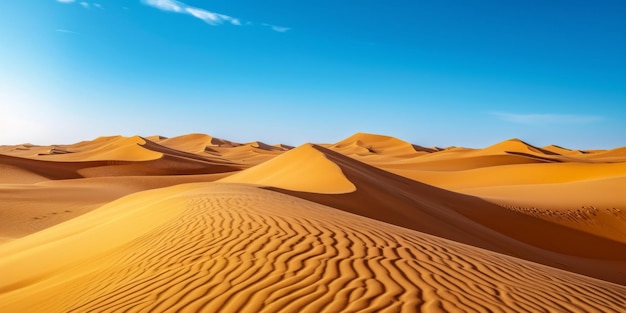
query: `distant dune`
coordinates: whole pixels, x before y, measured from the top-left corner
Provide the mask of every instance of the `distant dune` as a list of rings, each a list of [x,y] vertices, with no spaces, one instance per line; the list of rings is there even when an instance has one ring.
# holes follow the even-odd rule
[[[200,133],[173,137],[110,136],[68,145],[37,146],[28,144],[0,148],[0,312],[471,312],[622,312],[626,304],[626,183],[626,147],[604,150],[574,150],[555,145],[540,147],[512,138],[485,148],[427,148],[388,136],[358,133],[334,144],[305,144],[298,147],[260,142],[238,143]]]

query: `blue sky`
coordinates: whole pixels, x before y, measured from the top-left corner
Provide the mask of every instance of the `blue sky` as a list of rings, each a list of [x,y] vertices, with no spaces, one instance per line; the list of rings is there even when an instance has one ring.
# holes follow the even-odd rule
[[[411,0],[315,1],[105,0],[87,1],[27,0],[0,1],[0,145],[30,142],[38,144],[69,143],[105,135],[176,135],[199,132],[241,142],[257,140],[297,145],[306,142],[334,142],[360,131],[387,134],[422,145],[483,147],[515,136],[537,145],[557,144],[574,148],[608,148],[626,145],[626,2],[598,0],[423,1]]]

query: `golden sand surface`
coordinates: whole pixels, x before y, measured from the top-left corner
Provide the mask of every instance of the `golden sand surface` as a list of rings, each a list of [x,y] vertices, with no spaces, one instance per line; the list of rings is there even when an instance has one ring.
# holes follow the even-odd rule
[[[515,138],[481,149],[457,147],[425,148],[393,137],[359,133],[333,144],[271,145],[260,142],[238,143],[199,133],[170,138],[109,136],[67,145],[36,146],[29,144],[0,147],[0,312],[473,312],[624,312],[626,302],[626,147],[609,150],[574,150],[555,145],[537,147]]]

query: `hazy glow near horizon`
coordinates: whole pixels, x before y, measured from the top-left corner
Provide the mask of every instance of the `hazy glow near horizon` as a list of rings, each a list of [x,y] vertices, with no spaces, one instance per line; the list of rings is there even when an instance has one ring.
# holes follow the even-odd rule
[[[356,132],[382,133],[423,145],[456,145],[481,147],[515,136],[537,145],[557,144],[574,148],[610,148],[626,144],[626,1],[581,1],[561,0],[539,1],[360,1],[358,5],[333,1],[267,1],[131,0],[127,1],[11,0],[0,2],[0,132],[0,145],[30,142],[37,144],[69,143],[105,135],[176,135],[199,132],[240,142],[258,140],[296,145],[306,142],[335,142]]]

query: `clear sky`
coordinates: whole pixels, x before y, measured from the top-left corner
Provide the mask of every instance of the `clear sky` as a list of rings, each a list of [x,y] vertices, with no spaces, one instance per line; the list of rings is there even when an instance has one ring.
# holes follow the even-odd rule
[[[335,142],[357,132],[382,133],[423,145],[483,147],[515,136],[537,145],[557,144],[573,148],[608,148],[626,145],[626,1],[586,0],[477,0],[473,1],[369,0],[352,1],[310,0],[289,1],[279,0],[96,0],[2,0],[0,10],[0,144],[33,143],[37,144],[70,143],[103,135],[179,135],[198,132],[241,142],[257,140],[296,145],[306,142]]]

